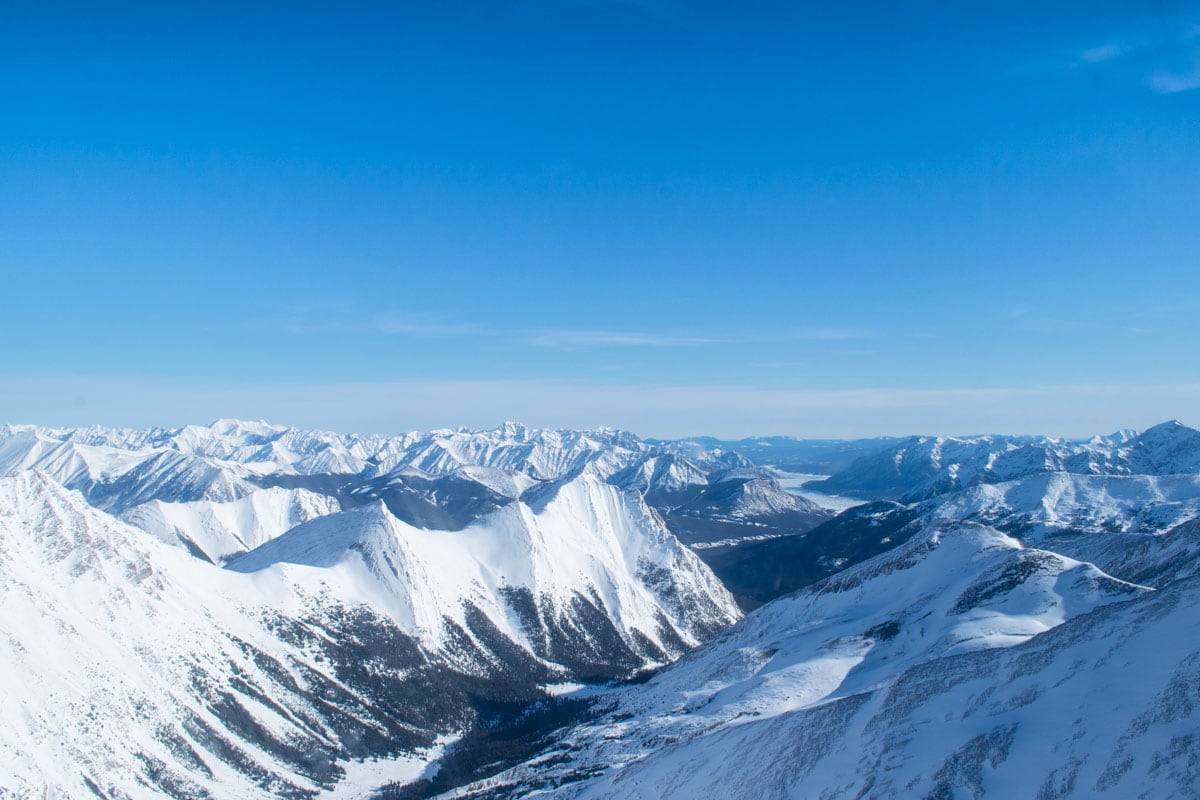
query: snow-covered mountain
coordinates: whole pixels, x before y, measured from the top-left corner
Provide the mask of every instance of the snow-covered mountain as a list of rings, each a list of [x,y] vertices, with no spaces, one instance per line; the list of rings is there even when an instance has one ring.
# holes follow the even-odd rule
[[[737,453],[756,465],[775,467],[788,472],[829,475],[842,471],[859,458],[875,454],[895,445],[900,440],[893,437],[881,437],[853,440],[813,440],[782,436],[744,438],[739,440],[723,440],[710,437],[698,437],[662,442],[672,449],[690,457],[716,451]]]
[[[118,513],[148,501],[190,502],[198,500],[231,501],[250,494],[256,486],[248,481],[252,471],[237,463],[217,461],[203,456],[167,448],[128,448],[107,443],[101,432],[108,429],[87,429],[91,434],[76,441],[74,431],[56,431],[25,426],[0,428],[0,475],[12,475],[24,470],[36,470],[51,477],[67,488],[78,490],[95,506]],[[139,439],[131,431],[111,431],[111,440],[139,443]]]
[[[1039,541],[1048,536],[1072,532],[1153,533],[1165,530],[1200,515],[1200,475],[1082,475],[1065,472],[1045,472],[1002,483],[977,485],[972,488],[931,499],[917,505],[921,511],[939,519],[972,520],[1000,526],[1027,541]]]
[[[51,449],[58,444],[74,445],[77,452],[120,451],[137,453],[168,451],[201,459],[238,464],[257,474],[357,474],[367,470],[377,473],[408,465],[426,472],[441,474],[463,466],[485,466],[522,472],[539,479],[557,479],[598,458],[609,457],[615,463],[633,453],[641,453],[652,449],[633,435],[609,429],[590,431],[531,429],[511,421],[493,430],[479,431],[465,429],[409,433],[395,436],[343,434],[236,420],[218,420],[206,426],[190,425],[175,429],[154,428],[142,431],[94,426],[86,428],[47,428],[25,425],[10,425],[0,428],[0,440],[39,440],[41,449]],[[0,464],[12,468],[7,459]]]
[[[1002,437],[983,437],[973,440],[927,439],[857,463],[861,472],[849,470],[839,476],[844,484],[881,487],[881,476],[907,489],[901,501],[868,502],[801,534],[746,542],[735,548],[704,551],[706,561],[748,608],[803,587],[905,541],[921,524],[957,520],[991,525],[1032,545],[1049,541],[1057,551],[1091,562],[1091,548],[1107,534],[1125,534],[1127,545],[1140,537],[1153,536],[1200,516],[1200,450],[1200,433],[1171,421],[1140,434],[1128,431],[1079,443],[1044,440],[1019,442]],[[1132,470],[1152,468],[1164,474],[1133,474]]]
[[[665,663],[732,622],[738,615],[729,595],[696,555],[678,543],[636,493],[623,492],[589,471],[551,486],[535,498],[513,502],[457,531],[424,530],[400,521],[380,502],[303,524],[228,562],[227,569],[256,576],[256,580],[292,587],[305,596],[361,597],[380,609],[428,652],[451,653],[455,636],[485,630],[561,669],[562,680],[619,677],[647,665]]]
[[[1104,567],[1111,561],[1133,551],[1147,558],[1167,532],[1185,528],[1200,517],[1200,475],[1085,475],[1060,471],[1035,473],[1019,479],[993,484],[983,483],[913,503],[877,502],[854,508],[802,536],[746,545],[731,555],[709,560],[720,575],[736,575],[727,561],[750,573],[741,582],[759,581],[788,569],[784,555],[802,559],[784,575],[792,580],[782,588],[797,588],[829,574],[818,569],[838,566],[803,556],[842,558],[844,567],[903,542],[923,525],[956,521],[990,525],[1025,542]],[[727,584],[740,595],[747,591],[744,585],[726,579]],[[1128,569],[1116,573],[1126,577]]]
[[[456,789],[433,778],[422,791],[453,797],[659,798],[664,797],[1195,797],[1200,746],[1192,733],[1200,719],[1190,686],[1200,677],[1195,620],[1200,590],[1200,436],[1176,422],[1135,435],[1131,431],[1078,443],[998,437],[912,440],[845,473],[842,480],[904,497],[856,507],[807,533],[743,545],[710,562],[735,593],[768,602],[726,633],[661,671],[649,683],[583,694],[591,719],[557,734],[523,763]]]
[[[170,544],[181,544],[194,555],[216,564],[253,549],[303,523],[342,510],[336,498],[302,489],[269,488],[252,492],[236,500],[225,502],[198,500],[187,502],[169,502],[154,500],[139,504],[120,514],[120,518]]]
[[[4,725],[0,727],[0,786],[13,797],[308,797],[344,778],[346,762],[376,756],[395,757],[397,772],[417,772],[437,740],[437,729],[468,717],[469,706],[448,684],[443,705],[408,696],[405,704],[376,703],[400,682],[397,661],[410,670],[424,665],[418,650],[399,648],[387,656],[371,645],[373,684],[350,668],[360,644],[349,626],[333,624],[350,606],[327,608],[321,621],[293,619],[283,626],[269,596],[237,574],[216,568],[88,506],[80,496],[38,473],[0,479],[0,667]],[[390,640],[387,625],[379,625],[381,641]]]
[[[131,510],[148,503],[232,502],[266,488],[303,489],[336,498],[342,508],[381,498],[397,516],[423,528],[459,528],[509,502],[536,485],[558,481],[588,468],[615,485],[639,490],[675,532],[689,542],[717,538],[734,540],[763,532],[790,533],[813,527],[831,515],[781,488],[770,473],[733,452],[701,451],[688,458],[667,446],[647,443],[630,434],[609,429],[593,431],[533,429],[511,422],[488,431],[446,430],[390,436],[358,436],[222,419],[210,425],[140,431],[97,427],[65,429],[11,426],[0,427],[0,476],[37,468],[67,487],[81,491],[93,505],[137,521],[151,516]],[[705,519],[720,522],[713,531],[703,527]]]
[[[734,453],[699,454],[694,461],[675,453],[655,454],[641,459],[612,478],[615,484],[639,490],[651,505],[662,514],[669,527],[684,543],[710,545],[715,542],[740,543],[747,538],[756,539],[804,532],[829,519],[830,513],[807,500],[783,489],[770,472],[754,466]]]
[[[420,772],[440,743],[473,729],[495,704],[532,702],[552,696],[555,684],[618,678],[670,661],[741,616],[731,596],[698,557],[675,538],[638,492],[610,482],[623,448],[583,459],[583,434],[564,445],[577,454],[555,461],[547,451],[522,451],[564,474],[551,480],[497,466],[455,463],[441,476],[404,465],[349,481],[332,473],[264,472],[251,451],[231,449],[229,436],[251,439],[280,432],[271,427],[240,431],[219,423],[210,437],[191,428],[172,433],[7,431],[0,449],[12,477],[0,478],[0,630],[5,719],[21,721],[0,734],[0,786],[25,796],[212,797],[314,796],[322,792],[364,789]],[[434,509],[470,517],[451,527],[416,526],[391,511],[416,509],[414,496]],[[194,471],[155,469],[164,463],[202,466],[234,482],[191,482]],[[300,463],[274,448],[271,463]],[[190,444],[187,453],[162,442]],[[504,441],[480,460],[506,450]]]
[[[909,797],[1195,797],[1199,711],[1194,688],[1200,675],[1200,577],[1182,577],[1155,589],[1119,580],[1094,567],[1020,542],[986,526],[955,522],[926,527],[902,546],[765,607],[648,682],[594,697],[595,718],[558,736],[553,745],[520,766],[446,795],[456,797],[654,798]]]
[[[912,437],[878,453],[860,458],[847,468],[814,485],[825,491],[871,498],[918,500],[984,483],[1001,483],[1044,472],[1066,472],[1085,475],[1200,475],[1200,432],[1172,420],[1150,428],[1135,437],[1130,430],[1081,442],[1040,437]]]
[[[769,471],[724,446],[647,442],[618,431],[545,431],[521,426],[364,437],[220,420],[212,425],[153,430],[0,428],[0,641],[0,797],[359,797],[388,784],[384,797],[723,797],[1196,796],[1196,612],[1200,589],[1200,434],[1177,423],[1080,442],[1008,436],[878,442],[836,479],[838,490],[891,497],[831,515],[783,489]],[[754,439],[760,448],[807,452],[799,443]],[[811,453],[840,458],[854,451],[823,443]],[[649,682],[601,686],[650,668]],[[748,607],[766,603],[743,619],[730,590]]]

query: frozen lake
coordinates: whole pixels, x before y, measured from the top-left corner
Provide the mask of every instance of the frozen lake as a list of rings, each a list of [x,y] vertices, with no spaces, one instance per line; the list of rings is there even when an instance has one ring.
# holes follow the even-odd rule
[[[825,479],[828,475],[788,472],[774,468],[769,468],[773,475],[783,488],[792,493],[805,498],[822,507],[839,513],[849,508],[864,504],[864,500],[837,495],[833,495],[802,488],[803,483]]]

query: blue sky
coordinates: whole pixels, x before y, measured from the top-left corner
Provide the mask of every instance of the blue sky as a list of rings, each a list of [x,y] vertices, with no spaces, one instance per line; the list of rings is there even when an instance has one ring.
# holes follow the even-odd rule
[[[0,33],[0,265],[7,297],[0,320],[0,418],[54,424],[178,424],[229,415],[364,432],[492,423],[513,417],[534,425],[617,425],[647,435],[779,433],[812,436],[1001,431],[1080,435],[1174,418],[1200,423],[1200,3],[840,4],[574,2],[298,4],[6,5]]]

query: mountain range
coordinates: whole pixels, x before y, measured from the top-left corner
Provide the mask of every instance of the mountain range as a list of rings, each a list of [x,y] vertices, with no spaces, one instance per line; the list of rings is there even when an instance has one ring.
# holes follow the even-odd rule
[[[0,733],[0,797],[205,797],[714,797],[1197,796],[1195,608],[1200,577],[1200,433],[1176,422],[1086,440],[992,436],[807,442],[791,439],[656,441],[613,430],[540,430],[509,423],[494,429],[355,436],[222,419],[175,429],[0,427],[0,668],[6,729]]]

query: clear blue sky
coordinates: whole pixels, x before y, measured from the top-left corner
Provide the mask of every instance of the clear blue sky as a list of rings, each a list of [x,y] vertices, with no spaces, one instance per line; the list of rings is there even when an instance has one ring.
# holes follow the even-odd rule
[[[365,432],[493,423],[512,417],[536,425],[619,425],[645,435],[784,433],[802,435],[1007,431],[1076,435],[1174,418],[1200,421],[1200,3],[722,3],[573,2],[260,4],[6,4],[0,15],[0,265],[5,297],[0,323],[0,422],[178,424],[231,415]]]

